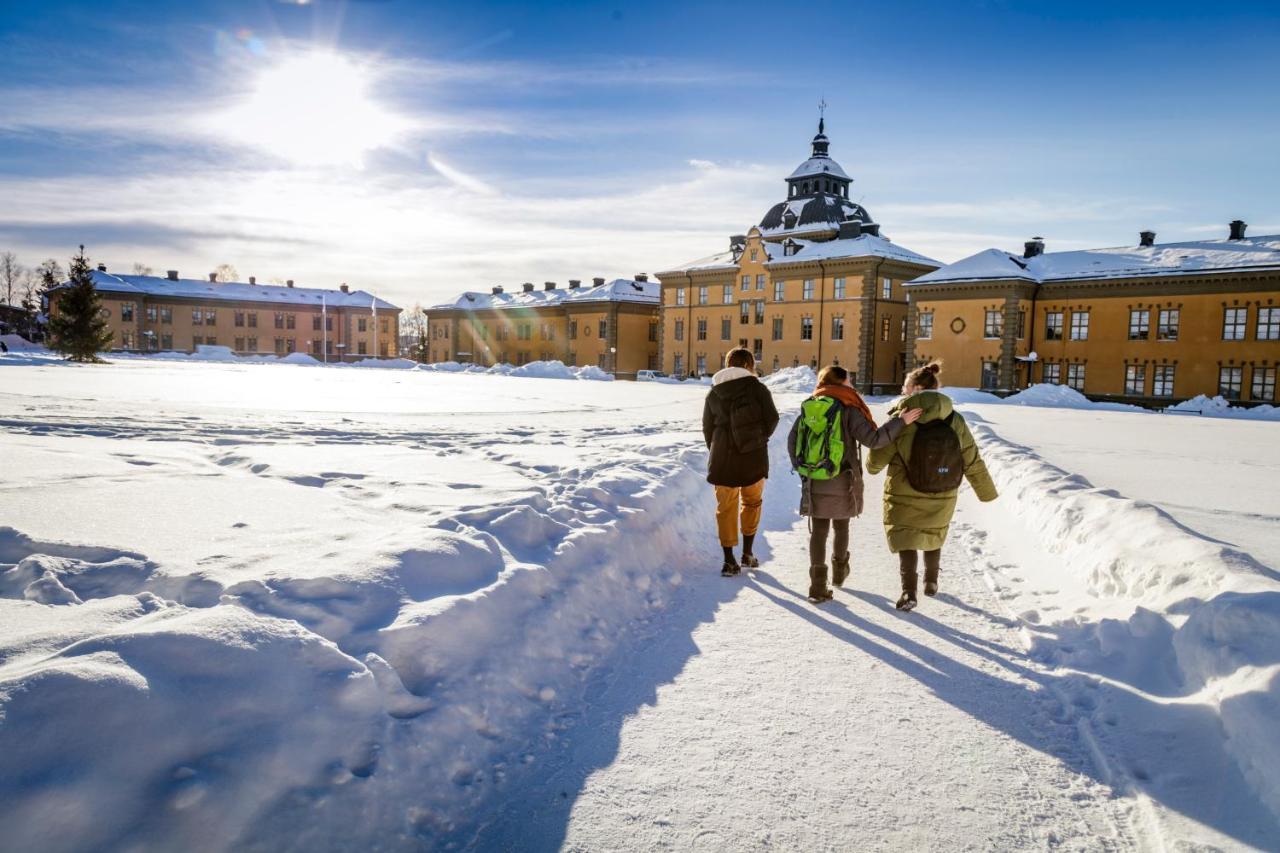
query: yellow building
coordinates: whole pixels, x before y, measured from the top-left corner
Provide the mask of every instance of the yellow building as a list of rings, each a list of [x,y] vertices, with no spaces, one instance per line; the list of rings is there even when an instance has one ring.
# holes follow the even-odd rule
[[[103,264],[91,273],[113,336],[113,351],[157,352],[170,351],[190,352],[202,345],[226,346],[241,355],[308,353],[321,360],[344,361],[395,356],[399,308],[364,291],[352,291],[345,285],[336,290],[294,287],[292,280],[285,285],[258,285],[253,277],[246,283],[183,279],[173,270],[165,277],[109,274]],[[50,312],[57,312],[58,291],[50,293]]]
[[[569,366],[597,366],[621,379],[634,379],[639,370],[658,368],[658,284],[641,273],[633,279],[594,279],[592,285],[584,288],[579,280],[570,280],[567,289],[547,281],[539,291],[531,282],[510,294],[500,285],[487,293],[465,292],[453,302],[428,310],[428,360],[433,363],[451,361],[481,365],[510,364],[520,365],[535,361],[560,361]]]
[[[903,283],[939,267],[939,263],[887,240],[864,207],[849,199],[851,179],[831,156],[822,120],[809,157],[786,178],[787,199],[774,205],[748,233],[731,237],[728,251],[661,272],[662,294],[660,360],[664,370],[676,376],[708,374],[722,367],[726,351],[740,345],[752,349],[762,373],[802,365],[842,364],[854,374],[855,384],[863,390],[887,390],[900,384],[906,367],[905,331],[907,306]]]
[[[906,287],[912,306],[909,332],[916,362],[943,358],[946,384],[1010,391],[1038,382],[1065,384],[1093,397],[1162,404],[1202,394],[1246,401],[1275,402],[1277,370],[1280,365],[1280,236],[1247,238],[1243,221],[1231,222],[1228,238],[1157,245],[1154,232],[1142,231],[1137,245],[1091,250],[1045,253],[1042,239],[1028,241],[1021,256],[992,248],[911,281]]]

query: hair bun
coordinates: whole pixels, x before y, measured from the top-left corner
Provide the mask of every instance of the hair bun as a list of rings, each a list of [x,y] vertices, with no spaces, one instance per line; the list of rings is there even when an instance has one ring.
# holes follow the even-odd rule
[[[941,363],[937,361],[934,361],[925,366],[925,370],[930,373],[936,375],[940,373]]]

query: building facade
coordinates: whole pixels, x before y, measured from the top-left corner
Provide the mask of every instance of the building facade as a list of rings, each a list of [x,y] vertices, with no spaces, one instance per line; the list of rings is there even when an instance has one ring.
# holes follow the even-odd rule
[[[1232,222],[1226,239],[1157,244],[1153,231],[1142,232],[1135,246],[1045,254],[1040,238],[1028,242],[1021,256],[992,248],[918,278],[906,285],[911,305],[908,333],[916,363],[943,358],[947,383],[1004,392],[1043,382],[1064,384],[1096,398],[1165,405],[1201,394],[1245,401],[1276,403],[1276,381],[1280,358],[1280,236],[1247,238],[1243,221]]]
[[[580,280],[570,280],[567,289],[547,281],[540,291],[530,282],[510,294],[500,285],[487,294],[466,292],[453,302],[428,309],[428,361],[433,362],[456,362],[488,366],[499,364],[520,365],[535,361],[560,361],[569,366],[596,366],[622,379],[634,379],[639,370],[658,369],[658,323],[659,287],[643,273],[632,279],[594,279],[591,286],[583,286]]]
[[[137,352],[192,351],[203,345],[227,346],[240,355],[307,353],[320,360],[345,361],[396,356],[399,308],[364,291],[352,291],[345,285],[336,290],[294,287],[292,281],[285,285],[258,285],[253,277],[246,283],[181,279],[175,270],[164,277],[109,274],[101,264],[91,275],[102,301],[104,314],[113,334],[112,350]],[[58,291],[50,293],[50,312],[57,312]]]
[[[864,390],[884,390],[899,386],[905,371],[907,301],[903,283],[938,268],[939,263],[887,240],[865,208],[849,199],[851,179],[830,155],[824,120],[820,120],[818,133],[811,142],[811,156],[786,178],[787,199],[774,205],[748,233],[731,237],[728,250],[657,274],[662,284],[660,359],[663,369],[675,376],[704,375],[719,369],[728,350],[741,345],[752,350],[762,373],[800,365],[842,364],[853,373],[856,386]]]

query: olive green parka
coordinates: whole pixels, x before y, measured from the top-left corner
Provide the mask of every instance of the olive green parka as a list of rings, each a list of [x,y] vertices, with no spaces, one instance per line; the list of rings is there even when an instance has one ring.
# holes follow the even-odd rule
[[[933,550],[941,548],[946,539],[958,496],[958,489],[933,494],[916,491],[908,482],[904,460],[909,459],[916,430],[916,423],[906,427],[890,445],[870,451],[866,462],[871,475],[887,468],[884,490],[884,522],[890,550],[895,553],[907,550]],[[997,491],[964,419],[958,413],[951,423],[960,443],[966,478],[980,500],[984,502],[996,500]],[[952,400],[938,390],[919,391],[895,403],[889,411],[892,416],[912,408],[924,409],[918,424],[947,418],[953,411]]]

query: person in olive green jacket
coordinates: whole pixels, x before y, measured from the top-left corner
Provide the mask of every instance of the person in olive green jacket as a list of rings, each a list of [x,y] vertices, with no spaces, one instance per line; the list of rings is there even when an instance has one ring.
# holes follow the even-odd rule
[[[899,555],[902,593],[896,605],[898,610],[911,610],[917,605],[917,551],[924,551],[925,575],[925,594],[931,596],[937,592],[941,549],[946,539],[958,496],[958,488],[937,492],[922,492],[912,487],[907,475],[907,460],[911,459],[913,441],[920,426],[953,415],[952,401],[939,390],[940,362],[934,362],[911,371],[904,382],[903,397],[890,410],[890,416],[915,407],[924,411],[917,423],[905,428],[890,445],[872,450],[868,456],[867,469],[872,475],[888,467],[884,490],[883,515],[890,550]],[[964,419],[957,411],[949,423],[959,441],[964,476],[982,502],[996,500],[997,491]]]

